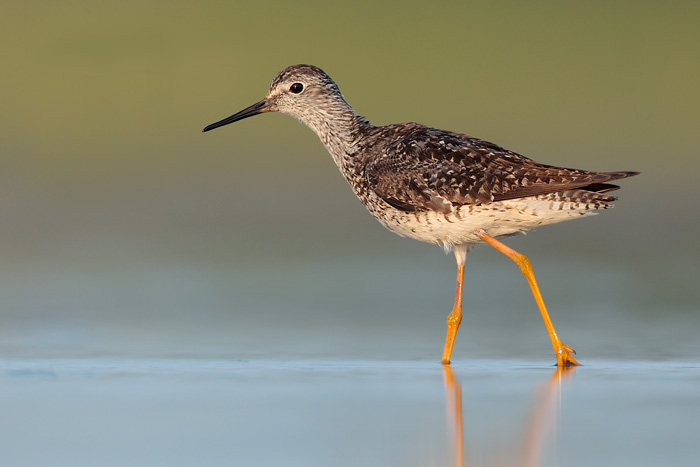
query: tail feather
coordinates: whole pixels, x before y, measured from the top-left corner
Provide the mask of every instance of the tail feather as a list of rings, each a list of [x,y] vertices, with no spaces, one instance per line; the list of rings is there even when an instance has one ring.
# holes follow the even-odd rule
[[[594,183],[579,188],[577,189],[595,193],[604,193],[616,190],[621,188],[617,185],[606,182],[609,181],[617,180],[638,175],[640,172],[628,171],[623,171],[619,172],[604,172],[599,174],[609,176],[605,182]],[[611,197],[614,201],[614,197]]]
[[[606,183],[595,183],[593,184],[587,185],[579,188],[579,190],[584,190],[589,192],[600,193],[604,193],[616,190],[621,188],[617,185]]]

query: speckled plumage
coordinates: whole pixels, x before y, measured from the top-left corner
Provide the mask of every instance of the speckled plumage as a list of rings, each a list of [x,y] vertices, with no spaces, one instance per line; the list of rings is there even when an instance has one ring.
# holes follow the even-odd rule
[[[356,114],[343,97],[336,83],[321,69],[307,64],[285,68],[274,78],[266,99],[233,116],[209,126],[206,131],[260,112],[275,111],[291,115],[307,125],[318,135],[358,197],[376,219],[395,233],[446,247],[469,247],[480,242],[477,233],[483,231],[496,238],[524,232],[536,227],[579,217],[594,210],[611,207],[615,198],[603,193],[619,188],[607,182],[631,176],[637,172],[594,172],[544,165],[495,144],[465,135],[411,123],[374,126]],[[290,85],[300,83],[304,89],[298,94],[290,92]]]
[[[486,242],[515,261],[528,280],[552,341],[558,365],[565,366],[577,365],[572,349],[560,341],[550,320],[527,258],[501,243],[496,239],[524,232],[540,226],[581,217],[594,211],[611,207],[615,198],[605,193],[619,188],[610,181],[633,176],[638,172],[595,172],[544,165],[492,143],[462,134],[441,130],[414,123],[375,126],[356,114],[343,97],[334,81],[319,68],[307,64],[285,68],[274,78],[265,99],[227,118],[206,127],[206,131],[264,112],[281,112],[296,118],[310,127],[319,137],[360,200],[377,220],[394,233],[453,249],[458,265],[457,291],[454,308],[447,321],[448,330],[442,362],[449,364],[455,336],[462,316],[461,301],[464,266],[467,253],[474,244]]]

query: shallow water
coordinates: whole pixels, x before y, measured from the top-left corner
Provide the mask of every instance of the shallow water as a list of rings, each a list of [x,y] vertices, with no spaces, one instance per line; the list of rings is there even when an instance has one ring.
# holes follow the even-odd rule
[[[454,260],[410,242],[406,258],[376,257],[266,260],[246,258],[237,263],[119,261],[90,268],[65,261],[30,263],[0,269],[0,388],[0,450],[4,464],[60,466],[156,465],[417,466],[469,465],[486,466],[697,465],[696,447],[700,439],[700,348],[696,334],[700,324],[694,292],[684,268],[675,267],[662,280],[622,263],[580,259],[539,258],[534,265],[557,330],[565,343],[574,347],[583,366],[564,373],[556,373],[551,346],[525,280],[509,261],[475,254],[467,265],[464,321],[456,339],[451,373],[439,363],[454,284]],[[659,279],[686,290],[659,303]]]
[[[698,419],[700,404],[700,367],[692,363],[591,361],[585,366],[561,373],[545,362],[506,360],[457,361],[449,371],[434,362],[416,361],[146,359],[21,359],[0,361],[3,463],[7,465],[356,465],[456,465],[461,452],[465,465],[552,466],[614,465],[618,466],[697,465]]]

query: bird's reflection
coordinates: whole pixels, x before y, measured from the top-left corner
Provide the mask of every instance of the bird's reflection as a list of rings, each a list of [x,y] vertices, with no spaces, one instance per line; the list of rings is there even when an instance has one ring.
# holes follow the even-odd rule
[[[520,431],[516,439],[501,439],[497,444],[498,451],[489,465],[528,467],[539,465],[542,450],[547,442],[552,431],[560,409],[560,402],[558,395],[563,381],[573,376],[576,367],[557,367],[545,383],[538,387],[533,397],[532,407],[526,423]],[[460,467],[467,465],[464,454],[463,417],[462,408],[462,394],[461,383],[455,378],[452,368],[448,365],[444,365],[444,380],[446,391],[446,407],[449,432],[452,436],[452,455],[447,457],[454,457],[454,465]]]

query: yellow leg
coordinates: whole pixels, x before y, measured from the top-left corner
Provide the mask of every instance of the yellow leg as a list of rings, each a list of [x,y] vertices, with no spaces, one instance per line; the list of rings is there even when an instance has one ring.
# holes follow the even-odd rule
[[[572,355],[576,353],[572,349],[561,342],[554,328],[537,285],[533,271],[528,258],[512,249],[484,232],[479,236],[482,240],[492,246],[515,262],[527,279],[532,291],[552,342],[557,361],[557,366],[574,366],[579,364]]]
[[[457,331],[462,319],[462,296],[464,269],[464,264],[458,264],[458,272],[456,289],[455,302],[452,311],[448,316],[447,321],[447,332],[445,345],[443,353],[442,362],[443,365],[449,365],[453,346]]]

